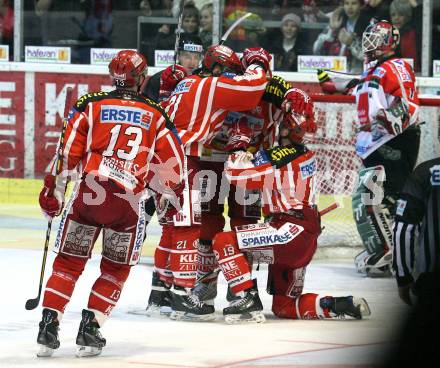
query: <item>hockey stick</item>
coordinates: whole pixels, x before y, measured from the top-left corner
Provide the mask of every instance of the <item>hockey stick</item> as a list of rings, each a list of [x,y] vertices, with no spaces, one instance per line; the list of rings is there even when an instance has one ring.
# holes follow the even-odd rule
[[[221,45],[225,42],[232,31],[244,20],[253,14],[254,13],[248,12],[236,20],[228,29],[224,34],[220,40],[219,45]]]
[[[64,138],[67,125],[68,121],[67,117],[69,109],[73,91],[72,87],[68,87],[66,93],[66,97],[64,110],[64,114],[62,122],[62,129],[59,143],[57,153],[56,171],[55,182],[56,183],[58,174],[60,174],[62,165],[64,144]],[[49,242],[52,224],[52,218],[48,220],[48,224],[46,233],[46,237],[44,246],[43,257],[40,274],[39,287],[38,294],[36,298],[27,300],[25,306],[25,310],[31,310],[35,309],[38,305],[40,300],[43,282]]]
[[[177,59],[179,43],[180,41],[180,36],[182,32],[183,13],[184,5],[184,0],[181,0],[180,5],[180,10],[176,32],[176,36],[174,50],[174,59],[172,69],[173,73],[175,71],[175,67],[177,63]]]
[[[320,216],[323,216],[332,211],[340,207],[338,203],[334,203],[320,211],[319,212]]]

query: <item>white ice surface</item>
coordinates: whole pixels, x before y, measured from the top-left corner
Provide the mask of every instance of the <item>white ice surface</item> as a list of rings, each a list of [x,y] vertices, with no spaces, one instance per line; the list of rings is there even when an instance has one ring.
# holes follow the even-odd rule
[[[219,295],[216,301],[217,318],[216,322],[194,323],[172,321],[165,318],[152,318],[127,314],[130,309],[144,307],[150,290],[151,266],[139,265],[133,268],[118,305],[101,330],[108,343],[100,357],[79,359],[74,357],[76,336],[81,311],[86,305],[91,286],[99,273],[99,256],[94,256],[89,262],[77,285],[61,325],[60,335],[61,345],[52,358],[37,358],[35,354],[37,350],[36,340],[38,325],[41,315],[41,306],[32,311],[26,311],[24,306],[27,299],[36,297],[41,261],[42,251],[9,249],[0,249],[1,291],[0,314],[0,367],[172,367],[230,367],[261,366],[270,367],[363,366],[378,363],[395,340],[394,332],[408,309],[398,299],[395,281],[391,278],[383,279],[368,279],[356,273],[351,261],[315,261],[308,267],[305,291],[334,296],[352,295],[365,297],[368,301],[372,312],[371,318],[363,320],[327,320],[309,321],[276,319],[271,312],[271,298],[265,291],[267,269],[263,267],[254,273],[257,277],[267,319],[266,324],[225,325],[220,312],[225,305],[226,282],[220,278]],[[54,254],[50,251],[45,277],[50,275]]]

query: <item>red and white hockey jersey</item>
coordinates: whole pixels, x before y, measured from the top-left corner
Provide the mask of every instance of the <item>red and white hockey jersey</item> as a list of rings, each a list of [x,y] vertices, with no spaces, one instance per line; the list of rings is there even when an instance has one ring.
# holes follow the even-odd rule
[[[415,85],[415,75],[410,65],[404,60],[397,58],[392,58],[375,67],[369,69],[362,74],[361,79],[354,91],[356,98],[358,117],[360,128],[357,138],[356,150],[359,156],[363,158],[366,157],[388,141],[395,137],[395,135],[384,132],[377,123],[377,116],[383,110],[389,109],[399,99],[408,104],[409,122],[402,128],[406,129],[409,125],[418,124],[419,101],[417,91]]]
[[[242,76],[236,76],[232,78],[224,77],[209,77],[191,76],[181,81],[176,87],[171,97],[161,103],[178,130],[187,155],[200,157],[204,143],[220,128],[226,116],[229,111],[244,111],[254,109],[261,99],[267,83],[266,74],[260,66],[250,65]]]
[[[230,154],[224,149],[230,138],[231,128],[235,121],[239,121],[247,126],[252,133],[248,151],[255,152],[260,149],[272,147],[276,144],[279,126],[284,117],[281,107],[285,93],[292,87],[289,83],[279,76],[273,76],[266,85],[265,91],[258,105],[249,111],[241,112],[229,112],[224,121],[219,131],[211,135],[205,144],[201,159],[207,161],[225,162]]]
[[[296,144],[291,146],[281,147],[277,147],[266,150],[261,150],[255,153],[252,160],[248,161],[244,161],[236,160],[238,154],[232,154],[226,164],[226,176],[232,184],[248,189],[261,189],[263,194],[262,201],[264,215],[286,212],[291,209],[299,209],[313,204],[315,191],[314,184],[314,179],[316,171],[316,163],[314,153],[302,145]]]
[[[139,95],[116,90],[111,92],[89,93],[78,100],[70,112],[64,140],[62,170],[66,173],[90,173],[111,179],[124,189],[137,193],[144,189],[146,185],[151,185],[153,190],[160,191],[166,187],[171,189],[181,183],[183,176],[183,148],[174,126],[159,105]],[[51,171],[55,175],[55,166]]]

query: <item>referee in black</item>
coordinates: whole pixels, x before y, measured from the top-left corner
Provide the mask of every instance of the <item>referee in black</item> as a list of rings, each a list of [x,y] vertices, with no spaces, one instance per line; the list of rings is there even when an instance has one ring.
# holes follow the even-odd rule
[[[426,363],[430,366],[430,362],[437,361],[433,366],[437,364],[440,357],[440,348],[438,336],[440,328],[440,162],[440,157],[421,163],[417,167],[407,180],[396,206],[396,214],[394,232],[393,267],[397,282],[400,299],[413,307],[406,323],[402,328],[400,338],[395,353],[391,355],[386,367],[401,367],[413,363],[417,366],[422,366]]]

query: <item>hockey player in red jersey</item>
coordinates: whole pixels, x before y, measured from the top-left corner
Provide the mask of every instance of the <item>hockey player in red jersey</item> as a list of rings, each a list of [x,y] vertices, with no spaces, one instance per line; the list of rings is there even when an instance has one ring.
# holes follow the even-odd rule
[[[318,237],[321,231],[319,214],[314,203],[314,178],[316,170],[314,154],[301,143],[304,132],[313,132],[317,129],[312,115],[305,119],[294,112],[290,113],[291,121],[285,119],[280,129],[278,138],[279,146],[254,153],[242,152],[231,155],[226,165],[226,175],[232,184],[248,189],[262,189],[263,212],[267,222],[236,227],[234,231],[218,233],[215,237],[213,243],[214,252],[223,274],[232,290],[239,298],[222,311],[227,323],[248,322],[263,322],[265,318],[262,312],[263,307],[258,295],[256,280],[252,280],[251,269],[244,254],[250,254],[254,263],[269,263],[268,292],[273,295],[272,311],[280,318],[303,319],[334,318],[342,316],[349,316],[359,319],[369,314],[368,304],[363,298],[322,296],[312,293],[303,293],[305,271],[316,250]]]
[[[203,305],[189,292],[195,283],[197,264],[197,251],[200,234],[201,219],[199,174],[200,168],[200,157],[204,143],[211,138],[222,125],[228,111],[245,111],[256,107],[264,93],[267,82],[266,73],[269,69],[270,55],[262,48],[248,49],[244,50],[245,70],[243,74],[240,60],[232,50],[224,46],[216,45],[210,47],[205,54],[201,69],[198,73],[182,80],[177,86],[169,99],[161,102],[176,126],[185,148],[185,169],[188,174],[183,195],[184,200],[181,211],[175,215],[169,216],[166,212],[161,221],[163,230],[161,239],[155,253],[155,271],[160,276],[153,288],[152,295],[155,289],[159,291],[166,289],[166,285],[174,285],[172,292],[172,319],[194,319],[205,320],[214,318],[212,306]],[[155,293],[157,297],[150,298],[150,308],[156,308],[161,303],[159,293]],[[230,78],[221,75],[227,71],[243,75]]]
[[[221,130],[208,145],[202,156],[202,166],[205,170],[209,170],[209,175],[204,178],[204,196],[211,200],[202,202],[202,226],[198,257],[198,282],[193,292],[200,300],[210,303],[217,296],[217,281],[219,270],[212,248],[212,240],[216,234],[224,230],[225,222],[223,215],[225,196],[228,201],[228,215],[230,219],[230,228],[233,229],[237,226],[257,223],[261,217],[261,191],[257,189],[246,190],[229,184],[224,175],[224,165],[230,153],[241,150],[255,152],[261,148],[273,147],[276,140],[275,136],[286,113],[291,114],[283,109],[289,101],[289,108],[297,113],[308,115],[313,113],[311,106],[307,104],[309,97],[300,90],[292,87],[282,77],[274,76],[269,80],[262,98],[258,106],[250,111],[241,113],[233,112],[229,113]],[[227,300],[232,300],[233,296],[228,288]],[[213,170],[217,176],[213,178]],[[216,178],[217,184],[213,185]]]
[[[392,231],[396,200],[407,178],[414,168],[418,154],[420,138],[420,130],[418,123],[419,102],[413,70],[407,62],[396,56],[395,51],[399,43],[399,31],[387,21],[381,21],[367,27],[363,35],[362,45],[367,65],[367,69],[360,78],[344,83],[334,83],[322,72],[320,77],[324,90],[332,92],[353,89],[356,99],[359,127],[356,142],[356,152],[362,159],[365,168],[359,172],[358,185],[352,201],[354,218],[361,238],[366,249],[354,258],[358,271],[372,277],[391,276],[392,252]],[[367,204],[363,198],[372,198]]]
[[[53,271],[46,285],[43,302],[43,317],[41,321],[37,340],[40,346],[39,356],[49,356],[59,347],[58,328],[66,306],[72,295],[75,285],[91,255],[94,243],[102,229],[103,245],[100,275],[92,287],[87,307],[82,312],[82,318],[76,340],[78,356],[98,355],[106,343],[99,330],[119,299],[131,267],[138,262],[145,233],[144,196],[146,186],[159,193],[165,200],[177,200],[183,189],[183,148],[174,126],[160,106],[138,94],[147,70],[147,60],[136,51],[124,50],[118,53],[109,65],[109,72],[116,89],[111,92],[90,93],[77,100],[69,115],[62,154],[61,171],[62,175],[55,177],[53,172],[45,177],[44,186],[39,199],[42,210],[49,217],[59,215],[64,203],[64,186],[58,184],[60,178],[77,174],[79,178],[63,213],[55,244],[56,257],[53,264]]]

